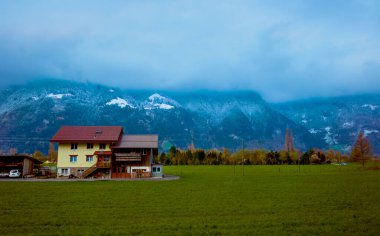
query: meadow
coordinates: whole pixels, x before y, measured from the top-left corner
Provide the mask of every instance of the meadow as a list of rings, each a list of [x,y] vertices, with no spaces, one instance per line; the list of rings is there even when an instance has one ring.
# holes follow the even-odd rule
[[[350,164],[346,166],[322,165],[299,166],[245,166],[243,175],[243,166],[224,166],[165,166],[165,174],[180,175],[182,179],[173,181],[134,181],[52,182],[0,182],[0,235],[152,235],[269,235],[377,235],[380,231],[380,170],[362,170],[358,165]]]

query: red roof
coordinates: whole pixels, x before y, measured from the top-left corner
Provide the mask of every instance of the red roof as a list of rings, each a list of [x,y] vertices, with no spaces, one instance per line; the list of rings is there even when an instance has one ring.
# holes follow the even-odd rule
[[[57,132],[50,141],[53,142],[88,142],[92,143],[97,142],[117,142],[121,136],[123,131],[123,127],[119,126],[62,126]]]

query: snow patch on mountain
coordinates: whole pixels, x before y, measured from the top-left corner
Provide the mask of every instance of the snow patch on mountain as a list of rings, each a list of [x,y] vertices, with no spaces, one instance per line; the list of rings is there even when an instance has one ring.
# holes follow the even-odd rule
[[[364,132],[364,136],[367,136],[373,133],[377,133],[380,131],[376,130],[370,130],[364,129],[363,134]]]
[[[112,99],[112,100],[106,103],[106,105],[116,105],[120,107],[121,108],[125,108],[126,106],[130,106],[128,107],[135,109],[133,108],[137,108],[131,104],[127,101],[126,100],[119,97],[115,98],[117,99]]]
[[[331,132],[331,127],[327,126],[328,127],[325,127],[326,134],[324,138],[325,142],[330,145],[338,144],[338,143],[336,139],[336,135]]]
[[[157,100],[155,99],[163,100],[167,100],[167,98],[160,95],[161,94],[155,93],[153,95],[149,96],[149,98],[148,99],[152,101]]]
[[[61,99],[65,96],[73,96],[73,95],[69,93],[65,94],[55,94],[51,93],[47,95],[46,96],[46,97],[54,99]]]
[[[160,95],[161,94],[155,93],[154,94],[148,97],[148,100],[144,106],[145,111],[146,110],[159,109],[168,110],[173,109],[177,106],[179,106],[179,104],[175,101],[173,100]]]
[[[175,107],[168,104],[158,104],[158,107],[161,109],[172,109]]]
[[[321,132],[322,131],[312,128],[308,130],[309,133],[314,134]]]
[[[237,135],[233,134],[230,134],[229,137],[230,137],[234,140],[236,140],[240,139]]]
[[[354,127],[354,123],[352,120],[351,122],[347,122],[343,123],[342,127],[345,128],[345,129]]]
[[[167,104],[151,104],[144,106],[144,108],[145,110],[160,109],[168,110],[176,108],[174,106]]]
[[[379,106],[370,104],[365,104],[361,106],[364,108],[368,108],[373,111],[377,109]]]

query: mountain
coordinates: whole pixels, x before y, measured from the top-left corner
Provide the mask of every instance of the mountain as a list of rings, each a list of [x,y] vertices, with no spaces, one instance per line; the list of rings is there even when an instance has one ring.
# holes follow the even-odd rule
[[[379,118],[378,108],[379,96],[363,98],[324,100],[277,104],[269,104],[257,93],[250,91],[230,91],[220,92],[207,90],[190,92],[169,91],[125,90],[89,83],[82,83],[60,80],[43,80],[20,86],[13,86],[0,91],[0,149],[6,151],[14,147],[20,152],[33,152],[38,149],[46,153],[49,145],[49,140],[61,125],[122,125],[126,133],[135,134],[140,133],[159,134],[161,150],[167,150],[172,144],[185,149],[193,142],[196,148],[223,148],[238,149],[242,147],[249,148],[265,148],[274,150],[283,149],[286,127],[293,131],[296,147],[302,150],[312,147],[328,148],[338,144],[345,149],[349,146],[360,128],[366,129],[367,136],[376,138]],[[350,109],[336,108],[336,104]],[[314,117],[323,117],[327,117],[318,120]],[[355,104],[356,109],[351,108]]]
[[[380,153],[380,95],[376,94],[366,95],[347,96],[332,98],[314,99],[276,104],[272,104],[272,108],[284,115],[297,124],[307,129],[309,133],[318,139],[324,141],[326,148],[350,151],[352,145],[355,141],[360,131],[363,131],[370,141],[374,149],[375,153]]]

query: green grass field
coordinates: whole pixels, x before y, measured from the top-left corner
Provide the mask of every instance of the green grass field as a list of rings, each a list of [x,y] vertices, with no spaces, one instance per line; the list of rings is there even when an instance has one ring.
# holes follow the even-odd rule
[[[354,164],[340,168],[336,166],[296,166],[244,166],[244,177],[241,166],[236,166],[236,176],[233,166],[179,166],[165,167],[166,174],[182,175],[180,180],[159,182],[145,181],[130,182],[124,181],[67,182],[0,182],[0,235],[112,235],[116,234],[167,235],[196,235],[201,234],[224,235],[250,235],[257,234],[264,235],[377,235],[380,231],[380,171],[370,170],[364,171]]]

